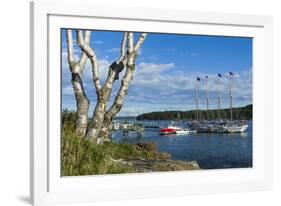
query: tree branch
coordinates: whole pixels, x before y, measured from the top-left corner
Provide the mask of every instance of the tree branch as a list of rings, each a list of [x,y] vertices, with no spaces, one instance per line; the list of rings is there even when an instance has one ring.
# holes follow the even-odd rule
[[[67,31],[67,43],[68,59],[69,65],[71,65],[72,72],[76,72],[81,74],[83,71],[87,60],[87,56],[83,50],[81,53],[81,55],[79,60],[77,62],[75,59],[74,53],[73,40],[72,31],[73,30],[69,29]],[[89,45],[91,33],[90,31],[86,31],[85,33],[85,37],[84,39],[82,34],[82,38],[85,43],[85,44]]]
[[[111,64],[108,73],[107,78],[104,85],[102,89],[104,94],[104,97],[105,101],[108,101],[109,97],[110,97],[114,81],[118,79],[119,79],[119,74],[125,67],[127,59],[126,53],[127,45],[128,32],[124,32],[121,44],[120,56],[119,59]]]
[[[134,48],[134,50],[137,54],[139,50],[147,35],[147,33],[141,33],[137,42]]]
[[[122,41],[121,43],[121,47],[120,56],[118,60],[118,63],[124,59],[126,55],[127,41],[128,32],[125,32],[123,35]]]
[[[92,66],[93,80],[96,90],[97,93],[99,93],[101,89],[101,87],[99,79],[99,70],[97,60],[97,58],[94,51],[90,46],[86,44],[83,38],[83,35],[81,30],[77,30],[77,35],[78,43],[82,51],[86,53],[87,57],[90,59]]]
[[[141,46],[146,36],[146,33],[141,34],[135,46],[134,45],[134,37],[132,32],[127,32],[123,34],[123,39],[121,45],[120,56],[118,62],[113,62],[110,67],[107,79],[101,91],[98,95],[98,99],[97,104],[95,108],[93,118],[89,125],[86,136],[95,142],[99,142],[99,140],[106,140],[108,136],[109,126],[112,120],[121,109],[123,105],[126,94],[127,95],[130,82],[132,80],[135,68],[135,60],[137,53]],[[120,87],[114,102],[108,111],[106,111],[106,105],[110,96],[112,89],[113,82],[116,80],[116,74],[119,74],[126,66],[126,71],[122,79]],[[126,49],[126,44],[127,46],[127,52]]]
[[[68,60],[70,67],[71,70],[73,67],[72,65],[76,63],[75,61],[74,54],[73,43],[72,30],[68,29],[66,33],[67,33],[67,48],[68,56]]]
[[[79,64],[81,69],[80,73],[84,72],[83,71],[83,69],[87,61],[87,57],[86,53],[82,51],[79,62],[77,63]],[[91,33],[90,31],[85,31],[85,36],[84,38],[85,44],[90,45],[90,41]]]
[[[104,127],[106,127],[110,124],[112,120],[121,109],[123,105],[126,96],[128,92],[129,85],[133,77],[134,72],[135,68],[135,63],[136,53],[139,49],[145,39],[146,35],[147,34],[141,34],[138,41],[134,47],[133,37],[133,33],[129,32],[131,33],[128,33],[128,52],[127,57],[126,72],[122,80],[121,85],[118,92],[114,102],[110,108],[105,114],[104,121]]]

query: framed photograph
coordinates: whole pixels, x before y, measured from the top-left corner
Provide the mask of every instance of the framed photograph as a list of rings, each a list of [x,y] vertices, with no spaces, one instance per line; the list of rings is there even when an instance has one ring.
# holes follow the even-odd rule
[[[34,205],[54,203],[65,203],[144,198],[227,192],[238,192],[271,189],[273,180],[272,170],[273,126],[272,49],[272,17],[248,15],[154,9],[150,8],[116,7],[79,3],[36,1],[31,4],[31,199]]]

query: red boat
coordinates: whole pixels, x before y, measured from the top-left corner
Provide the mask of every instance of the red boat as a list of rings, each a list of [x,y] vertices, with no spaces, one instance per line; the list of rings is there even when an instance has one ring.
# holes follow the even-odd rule
[[[159,133],[162,135],[175,134],[179,135],[183,135],[191,133],[195,133],[198,131],[194,130],[185,129],[178,127],[177,127],[170,125],[170,126],[163,128],[161,128]]]
[[[160,134],[164,135],[169,134],[176,134],[178,130],[179,132],[180,128],[173,126],[167,126],[169,127],[161,128],[160,130]]]

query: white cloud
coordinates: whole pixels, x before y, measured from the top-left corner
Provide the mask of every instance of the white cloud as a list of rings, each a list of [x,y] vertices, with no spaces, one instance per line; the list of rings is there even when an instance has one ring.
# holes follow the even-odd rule
[[[112,49],[108,49],[106,52],[112,53],[113,52],[119,52],[120,50],[120,48],[110,48]]]
[[[64,86],[63,86],[62,90],[62,94],[63,96],[68,95],[74,95],[73,87],[70,85],[66,85]]]
[[[159,73],[166,70],[170,69],[175,68],[175,64],[173,63],[164,64],[148,63],[142,62],[138,65],[139,69],[139,74],[141,74],[149,72],[151,73],[151,72],[155,73],[155,72]]]
[[[99,40],[96,40],[92,42],[95,44],[103,44],[103,41]]]
[[[125,101],[125,105],[122,109],[123,115],[137,115],[145,112],[169,110],[184,110],[193,109],[195,104],[194,98],[196,77],[201,77],[199,89],[200,107],[205,107],[205,75],[209,76],[209,88],[211,107],[216,107],[216,94],[218,86],[220,80],[222,100],[223,107],[228,105],[229,79],[229,74],[225,73],[222,78],[218,81],[217,73],[212,73],[206,74],[198,72],[194,72],[193,68],[186,68],[185,70],[179,69],[175,63],[158,64],[156,63],[140,62],[136,67],[134,77],[130,86],[128,94]],[[240,73],[234,73],[232,88],[234,100],[234,106],[251,103],[252,99],[252,71],[248,69]],[[71,84],[71,74],[68,66],[66,49],[63,49],[62,54],[62,87],[62,94],[68,98],[64,101],[66,105],[75,104],[75,101]],[[85,67],[83,77],[85,90],[90,100],[95,101],[96,97],[95,90],[92,80],[92,69],[89,60]],[[108,70],[112,60],[106,58],[98,60],[100,77],[102,85],[107,76]],[[113,89],[112,96],[108,105],[111,105],[119,88],[124,71],[120,75],[119,80],[115,82]],[[74,55],[78,58],[80,54],[77,48]],[[94,102],[91,104],[91,113],[95,104]],[[71,95],[72,99],[70,100]]]
[[[119,114],[117,115],[120,116],[134,116],[148,112],[147,108],[143,108],[135,106],[127,106],[127,105],[123,107],[122,108]]]
[[[104,82],[107,76],[108,70],[111,63],[108,59],[101,59],[99,60],[98,61],[98,66],[99,66],[98,70],[99,74],[99,78],[102,84]],[[90,62],[88,61],[85,66],[84,72],[83,73],[83,77],[84,81],[88,83],[92,83],[92,66]]]
[[[152,105],[156,104],[161,111],[161,108],[166,108],[166,110],[173,109],[193,109],[195,104],[195,87],[196,77],[205,77],[205,75],[209,75],[209,82],[208,82],[211,107],[216,108],[216,102],[218,83],[220,87],[223,107],[227,107],[229,103],[229,75],[224,74],[222,79],[218,79],[217,74],[206,74],[195,72],[184,72],[177,69],[176,65],[172,64],[153,64],[141,63],[137,68],[137,70],[129,92],[128,101],[132,102],[149,103]],[[252,70],[246,70],[240,74],[236,73],[232,79],[232,89],[234,106],[241,106],[252,102]],[[205,97],[206,81],[207,80],[203,79],[199,82],[199,95],[201,107],[205,107],[206,95]]]

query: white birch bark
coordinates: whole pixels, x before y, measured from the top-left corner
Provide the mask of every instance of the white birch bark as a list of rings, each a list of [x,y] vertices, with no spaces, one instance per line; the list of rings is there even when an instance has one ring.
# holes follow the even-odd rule
[[[85,42],[83,36],[82,32],[81,30],[77,30],[77,35],[78,43],[81,49],[87,56],[90,60],[92,66],[93,82],[95,86],[96,90],[96,92],[99,92],[101,88],[100,82],[99,79],[99,71],[97,59],[96,55],[94,51],[90,46],[90,45]]]
[[[93,82],[95,86],[97,97],[97,101],[93,114],[92,120],[89,122],[87,130],[86,137],[92,141],[92,142],[97,143],[97,138],[102,126],[103,119],[106,109],[106,101],[105,101],[101,85],[99,79],[99,69],[96,55],[93,49],[89,45],[85,43],[83,37],[82,32],[83,31],[79,30],[77,31],[78,43],[81,49],[87,56],[90,60],[92,67]]]
[[[94,110],[93,115],[91,122],[89,122],[86,135],[92,142],[97,143],[103,142],[108,136],[109,126],[112,120],[120,110],[123,105],[124,99],[127,94],[129,84],[133,76],[135,65],[135,60],[138,52],[146,36],[146,33],[141,34],[135,46],[133,40],[133,33],[125,32],[121,43],[120,56],[117,61],[112,63],[109,69],[107,78],[104,85],[101,87],[98,74],[99,74],[99,70],[96,56],[94,50],[86,42],[83,37],[82,31],[77,31],[78,43],[81,49],[90,60],[92,65],[93,81],[95,86],[97,97],[97,102]],[[113,84],[118,78],[119,73],[125,68],[126,68],[125,74],[122,80],[121,86],[113,104],[107,112],[107,103],[110,97],[112,90]]]
[[[107,78],[104,85],[102,89],[105,97],[105,101],[108,101],[109,97],[110,97],[115,80],[119,79],[119,74],[125,67],[127,59],[126,55],[127,39],[128,34],[129,33],[125,32],[122,39],[120,55],[119,59],[111,64],[111,65],[108,72]]]
[[[142,33],[139,37],[139,38],[135,46],[133,46],[133,33],[129,33],[128,36],[128,50],[127,55],[126,72],[122,80],[121,85],[118,92],[114,102],[112,106],[110,108],[105,114],[102,128],[101,132],[101,136],[105,136],[104,137],[108,136],[108,130],[111,123],[113,119],[118,113],[121,109],[124,103],[125,97],[128,93],[129,85],[133,77],[134,72],[135,68],[135,61],[140,48],[145,39],[147,35],[146,33]]]
[[[125,64],[126,46],[126,42],[127,34],[125,31],[123,38],[121,46],[121,52],[119,60],[115,62],[110,66],[107,78],[105,83],[102,88],[100,85],[98,74],[98,66],[96,56],[93,49],[91,47],[87,47],[83,42],[83,39],[80,30],[77,34],[79,42],[79,45],[81,48],[87,55],[91,60],[93,76],[95,87],[96,87],[97,101],[93,114],[92,121],[89,123],[86,136],[88,138],[93,142],[98,143],[98,136],[102,127],[104,115],[106,111],[107,107],[106,105],[110,97],[114,81],[116,80],[116,74],[121,72],[123,69]]]
[[[75,60],[74,54],[73,41],[72,30],[68,29],[66,33],[67,35],[67,43],[68,61],[70,70],[72,75],[72,79],[71,80],[74,91],[76,102],[77,109],[76,116],[76,122],[75,129],[79,136],[83,137],[85,136],[88,124],[88,111],[90,103],[88,99],[84,90],[82,78],[81,73],[82,75],[87,59],[86,53],[82,52],[80,57],[78,61]],[[90,40],[90,31],[86,31],[85,34],[85,39],[82,37],[85,43],[85,44],[89,44]]]

